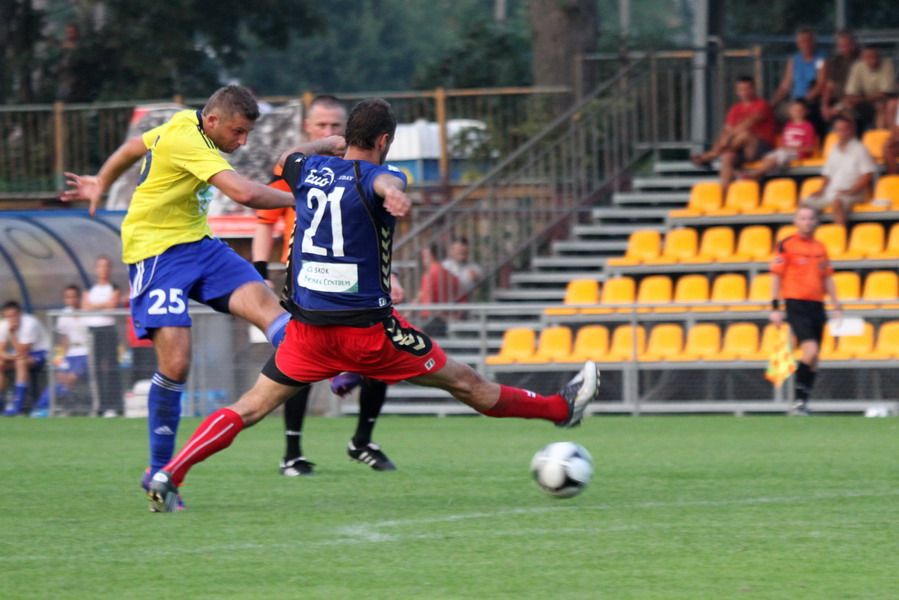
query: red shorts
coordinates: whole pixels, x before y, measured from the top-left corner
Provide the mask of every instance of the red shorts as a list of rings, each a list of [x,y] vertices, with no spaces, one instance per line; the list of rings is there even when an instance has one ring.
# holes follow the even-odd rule
[[[445,352],[425,334],[414,328],[394,310],[392,316],[381,323],[367,328],[340,326],[314,326],[291,320],[288,324],[285,337],[276,352],[274,359],[278,370],[294,381],[311,382],[327,379],[344,372],[352,372],[392,384],[414,377],[438,371],[447,363]]]

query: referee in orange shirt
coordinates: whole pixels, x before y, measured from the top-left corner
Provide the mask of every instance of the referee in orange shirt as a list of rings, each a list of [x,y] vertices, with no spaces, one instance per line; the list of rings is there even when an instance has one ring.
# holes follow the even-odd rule
[[[833,315],[835,319],[841,318],[842,312],[832,275],[833,271],[825,246],[813,238],[818,222],[817,213],[812,207],[800,207],[795,214],[793,222],[798,232],[777,243],[775,253],[770,268],[772,275],[772,309],[769,320],[776,325],[781,325],[784,317],[781,304],[782,299],[787,321],[799,344],[801,356],[795,375],[795,411],[800,414],[808,414],[807,402],[815,381],[823,329],[827,320],[824,307],[824,295],[828,294],[834,306]]]

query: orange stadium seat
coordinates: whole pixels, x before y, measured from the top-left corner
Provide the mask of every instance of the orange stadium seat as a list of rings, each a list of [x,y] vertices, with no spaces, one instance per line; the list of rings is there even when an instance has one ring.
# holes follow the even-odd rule
[[[632,266],[641,264],[644,260],[657,258],[661,252],[661,235],[658,231],[652,230],[638,230],[630,234],[626,251],[624,256],[620,257],[615,257],[607,259],[607,265],[612,266]]]
[[[675,288],[673,299],[673,306],[667,307],[657,308],[655,312],[674,312],[683,310],[688,307],[675,305],[701,304],[707,302],[709,298],[709,283],[708,278],[704,275],[694,274],[690,274],[680,277],[677,281]],[[691,306],[689,309],[694,310]]]
[[[797,229],[795,225],[790,224],[779,227],[775,235],[775,244],[792,235],[796,233]]]
[[[876,129],[866,131],[862,136],[862,142],[876,162],[883,162],[883,148],[886,141],[892,132],[888,129]]]
[[[750,283],[746,301],[753,304],[739,305],[730,306],[730,310],[735,311],[752,311],[767,310],[770,308],[771,294],[771,273],[760,273],[754,277]]]
[[[607,360],[609,348],[609,332],[607,327],[600,325],[591,325],[580,328],[577,332],[574,342],[572,351],[566,362],[573,362],[580,363],[587,360],[602,361]]]
[[[533,330],[524,328],[511,328],[504,333],[502,344],[499,353],[495,355],[487,356],[484,361],[488,364],[507,364],[517,362],[528,359],[534,354],[535,348],[534,349],[536,335]]]
[[[788,178],[779,178],[768,181],[765,185],[760,205],[757,208],[745,211],[744,214],[752,214],[757,215],[762,214],[785,213],[791,213],[795,211],[797,204],[797,185],[795,180]]]
[[[633,360],[635,356],[643,352],[645,348],[646,338],[645,328],[641,325],[634,328],[630,325],[620,325],[614,330],[606,361],[617,362],[623,362]]]
[[[742,229],[737,239],[737,243],[735,251],[730,257],[719,259],[719,262],[766,262],[770,260],[772,247],[772,233],[769,227],[762,225],[754,225]]]
[[[563,302],[566,306],[571,304],[572,308],[549,308],[545,309],[544,314],[549,315],[572,315],[577,314],[578,309],[573,306],[582,305],[594,305],[598,303],[599,299],[599,284],[596,280],[590,279],[576,279],[571,281],[567,284],[565,296]]]
[[[800,166],[815,167],[823,166],[829,153],[838,140],[836,133],[830,132],[825,136],[821,151],[815,156],[799,161]]]
[[[759,348],[759,327],[752,323],[739,322],[729,324],[725,332],[720,353],[716,356],[709,360],[751,360],[757,355]]]
[[[751,180],[734,181],[728,188],[724,204],[722,208],[709,213],[711,215],[717,216],[734,215],[750,211],[757,208],[759,203],[759,185],[757,181]]]
[[[519,359],[520,363],[541,363],[566,362],[571,353],[572,347],[572,334],[570,328],[562,326],[545,328],[540,334],[536,351],[531,357]]]
[[[636,301],[637,305],[646,304],[668,304],[671,302],[673,289],[671,278],[666,275],[651,275],[642,279],[639,285]],[[654,311],[656,307],[639,307],[636,312],[645,313]]]
[[[883,360],[894,359],[899,358],[899,321],[890,321],[881,324],[878,330],[876,344],[869,356],[870,359]]]
[[[882,252],[875,255],[869,255],[868,259],[877,259],[881,260],[886,259],[894,259],[899,258],[899,222],[891,226],[884,249]]]
[[[856,301],[860,299],[861,295],[861,279],[857,272],[845,271],[843,272],[837,272],[833,274],[833,278],[836,289],[837,296],[841,302]],[[846,306],[847,311],[855,307]]]
[[[769,360],[772,353],[779,343],[780,335],[777,327],[773,323],[769,323],[762,328],[761,339],[756,353],[748,355],[743,359],[747,360]],[[782,327],[789,327],[783,323]]]
[[[843,226],[831,223],[827,223],[819,226],[815,231],[814,238],[825,245],[830,260],[841,260],[846,250],[846,230]]]
[[[644,260],[644,264],[651,265],[666,264],[670,264],[678,262],[684,259],[689,259],[697,254],[698,238],[696,230],[691,228],[677,228],[669,231],[666,235],[663,249],[661,255],[657,258]]]
[[[711,303],[741,303],[747,300],[747,284],[746,277],[742,274],[736,274],[730,273],[717,276],[713,284],[710,299]],[[732,306],[726,307],[715,307],[719,310],[731,310]]]
[[[896,301],[899,297],[899,279],[895,271],[882,270],[880,271],[874,271],[868,274],[863,285],[862,300],[877,302],[880,308],[894,308],[899,307],[898,303],[888,301]],[[865,305],[860,308],[874,308],[874,306]]]
[[[830,360],[836,348],[836,339],[831,333],[829,325],[825,325],[820,348],[820,358],[823,360]],[[798,361],[802,354],[801,349],[794,339],[793,343],[796,347],[795,354]]]
[[[707,229],[703,232],[698,252],[695,257],[682,259],[681,263],[702,263],[715,262],[725,260],[733,255],[735,236],[732,228],[728,226],[719,226]]]
[[[720,353],[721,339],[720,327],[716,324],[710,323],[701,323],[693,326],[688,332],[685,345],[682,353],[669,359],[675,361],[687,361],[712,360]]]
[[[690,197],[687,206],[683,209],[676,209],[669,212],[669,216],[673,218],[684,217],[702,216],[710,213],[720,208],[722,204],[723,195],[721,186],[719,182],[701,182],[694,185],[691,189]]]
[[[800,201],[805,198],[820,190],[823,183],[823,177],[816,176],[805,179],[801,184],[798,198]]]
[[[656,324],[650,333],[645,350],[638,357],[639,362],[654,362],[667,360],[668,357],[680,354],[683,347],[683,330],[680,324]]]
[[[836,347],[833,352],[829,355],[830,360],[840,360],[863,359],[867,358],[871,353],[874,347],[874,330],[873,325],[869,322],[865,322],[863,328],[862,334],[857,336],[843,336],[836,339]]]
[[[899,209],[899,175],[883,175],[877,181],[873,195],[873,201],[884,205],[888,208],[894,210]]]
[[[860,223],[853,226],[850,235],[847,249],[840,258],[844,260],[857,260],[878,255],[884,251],[884,237],[885,239],[884,227],[879,223]]]
[[[621,308],[622,305],[630,305],[634,303],[636,290],[636,285],[634,279],[630,277],[624,276],[622,277],[616,277],[605,281],[602,288],[599,306],[592,308],[583,309],[581,312],[585,314],[606,314],[616,312],[630,312],[630,308]]]

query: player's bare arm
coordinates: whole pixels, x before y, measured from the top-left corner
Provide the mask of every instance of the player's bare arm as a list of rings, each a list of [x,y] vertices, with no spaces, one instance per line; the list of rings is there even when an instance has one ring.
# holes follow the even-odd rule
[[[373,183],[373,189],[380,197],[384,198],[384,208],[390,214],[397,217],[402,217],[407,215],[411,207],[411,201],[404,190],[405,185],[403,181],[396,177],[385,173],[376,177]]]
[[[89,212],[93,216],[105,191],[129,168],[145,155],[147,150],[141,137],[133,137],[120,146],[106,161],[95,176],[79,175],[66,172],[66,184],[70,189],[64,190],[59,197],[63,202],[80,201],[90,201]]]
[[[258,209],[267,209],[293,206],[295,202],[291,194],[250,180],[231,170],[223,170],[211,177],[208,182],[221,190],[224,194],[239,204]]]
[[[307,155],[321,154],[322,155],[343,156],[346,151],[346,143],[343,136],[335,135],[312,141],[302,143],[288,150],[281,155],[277,164],[283,167],[285,161],[288,156],[295,153],[301,153]]]

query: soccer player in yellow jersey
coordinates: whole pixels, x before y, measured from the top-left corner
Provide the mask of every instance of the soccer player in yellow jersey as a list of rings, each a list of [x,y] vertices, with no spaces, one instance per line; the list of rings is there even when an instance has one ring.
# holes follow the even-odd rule
[[[94,177],[66,173],[69,189],[60,196],[65,201],[88,200],[93,215],[104,192],[126,170],[143,157],[140,178],[122,226],[123,260],[129,266],[131,285],[130,303],[134,327],[139,337],[153,339],[158,364],[149,394],[150,465],[141,483],[147,488],[152,475],[172,457],[180,414],[180,399],[190,366],[191,342],[188,299],[197,300],[220,312],[234,314],[259,327],[276,347],[282,339],[289,317],[255,269],[212,234],[206,218],[213,185],[238,203],[254,208],[272,208],[294,205],[293,195],[251,181],[236,173],[219,152],[230,153],[245,144],[259,114],[257,102],[248,89],[233,85],[216,90],[201,111],[187,110],[175,114],[168,122],[126,142],[113,153]],[[343,154],[343,138],[335,136],[301,145],[302,152]]]

